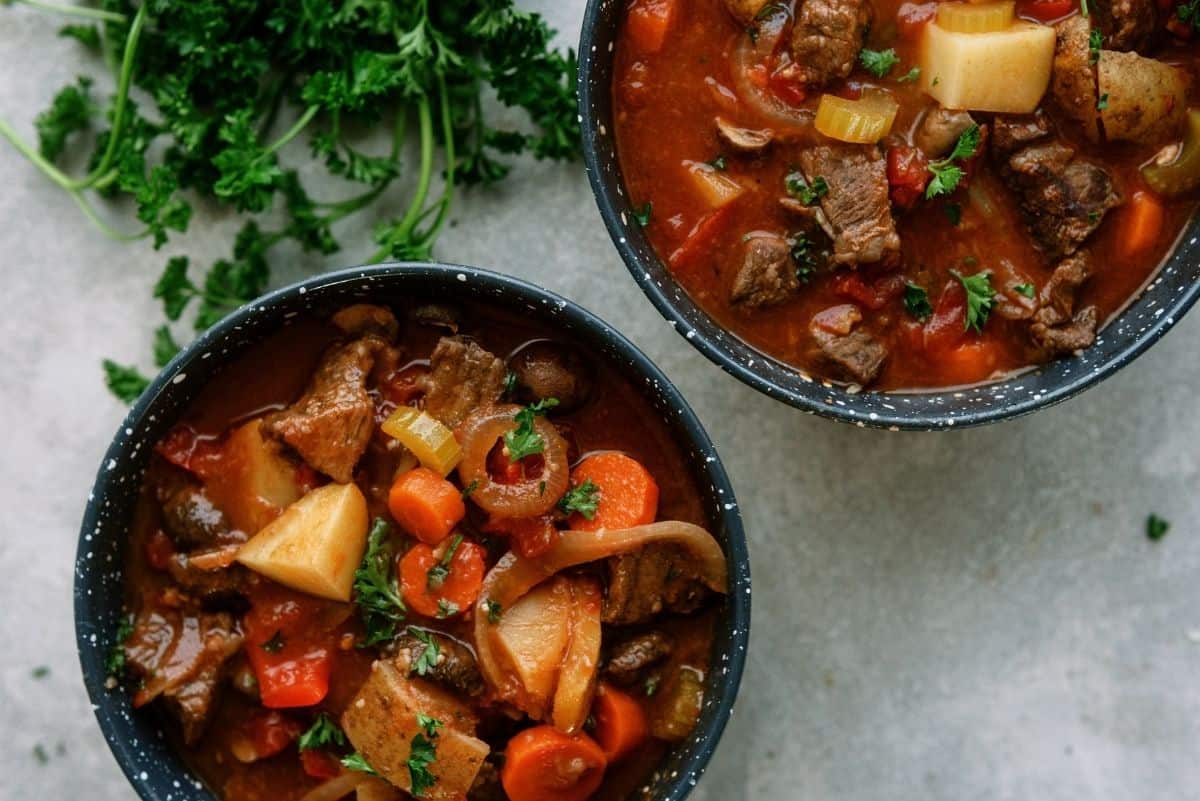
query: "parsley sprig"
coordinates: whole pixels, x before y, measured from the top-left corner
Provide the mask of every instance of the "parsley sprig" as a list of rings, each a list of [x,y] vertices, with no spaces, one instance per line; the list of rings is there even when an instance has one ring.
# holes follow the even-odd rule
[[[961,283],[965,291],[967,303],[965,321],[965,330],[973,329],[980,334],[997,302],[996,293],[992,286],[990,273],[985,271],[969,276],[954,271],[954,275]]]
[[[961,164],[974,156],[979,148],[981,136],[980,126],[973,124],[959,136],[952,153],[947,157],[930,163],[927,168],[933,176],[926,189],[926,198],[931,199],[938,196],[952,193],[960,184],[964,176]]]
[[[346,739],[344,733],[325,713],[320,713],[308,730],[301,734],[298,740],[298,750],[312,750],[346,745]]]
[[[455,533],[438,563],[427,571],[426,582],[429,590],[434,591],[440,589],[450,574],[450,567],[455,554],[463,540],[463,535]]]
[[[356,0],[352,2],[254,3],[214,0],[102,0],[97,7],[38,2],[22,4],[75,17],[63,34],[98,53],[96,68],[59,91],[36,122],[36,144],[0,120],[1,137],[76,201],[85,217],[107,236],[120,241],[150,240],[157,249],[186,231],[198,201],[230,209],[244,218],[228,257],[202,267],[179,255],[169,261],[155,290],[171,323],[187,318],[197,331],[263,293],[270,283],[273,262],[297,249],[322,257],[340,250],[335,226],[371,207],[399,212],[378,212],[374,253],[353,260],[429,259],[460,186],[495,183],[508,175],[511,156],[525,151],[540,159],[574,158],[580,137],[575,95],[576,55],[552,47],[553,32],[539,15],[518,9],[513,0]],[[148,383],[137,369],[111,361],[105,364],[106,381],[118,396],[130,402]],[[346,183],[341,198],[315,199],[303,179],[317,167]],[[483,113],[485,95],[523,112],[532,125],[512,129]],[[138,226],[111,225],[96,204],[109,198],[132,206]],[[59,166],[71,156],[83,162],[92,150],[86,173],[72,177]],[[363,130],[385,132],[379,146],[362,142]],[[392,190],[404,172],[407,198]],[[416,139],[416,161],[409,166],[409,140]]]
[[[389,540],[391,527],[383,518],[377,518],[373,523],[368,539],[368,547],[361,564],[354,574],[353,591],[354,601],[359,607],[366,634],[363,645],[367,647],[389,642],[395,638],[398,626],[406,614],[406,608],[400,593],[393,567],[393,550]]]
[[[535,417],[544,415],[551,409],[557,407],[559,402],[556,398],[547,398],[524,407],[513,416],[517,426],[504,434],[504,440],[510,461],[514,463],[528,456],[542,453],[545,448],[545,440],[534,428]]]
[[[442,725],[441,721],[423,714],[417,714],[417,721],[422,731],[414,736],[412,740],[407,765],[410,777],[411,792],[416,798],[424,797],[429,789],[436,783],[437,777],[429,771],[429,767],[436,759],[436,749],[435,742],[438,736],[438,732]]]
[[[427,631],[413,627],[409,627],[407,632],[424,645],[412,661],[410,670],[420,676],[424,676],[430,673],[437,665],[440,655],[440,648],[435,637]]]
[[[859,61],[866,70],[877,78],[884,78],[890,73],[892,69],[901,62],[894,48],[878,51],[865,48],[860,51]]]
[[[585,479],[583,482],[570,488],[559,501],[557,505],[560,510],[565,513],[577,512],[588,520],[593,520],[597,512],[601,494],[600,488],[590,479]]]

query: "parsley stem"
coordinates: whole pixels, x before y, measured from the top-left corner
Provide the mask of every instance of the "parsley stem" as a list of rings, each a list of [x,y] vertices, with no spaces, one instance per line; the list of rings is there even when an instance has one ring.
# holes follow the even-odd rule
[[[34,148],[24,141],[14,129],[5,120],[0,120],[0,135],[9,141],[16,149],[54,182],[68,191],[74,191],[72,184],[72,179],[61,171],[46,159]]]
[[[418,119],[421,141],[421,163],[417,186],[412,200],[404,216],[390,234],[380,248],[371,258],[371,262],[381,261],[389,257],[394,243],[408,239],[412,231],[426,213],[424,206],[432,180],[433,168],[434,144],[431,104],[427,95],[422,96],[418,104]]]
[[[82,18],[119,24],[125,24],[127,20],[126,16],[117,12],[72,5],[63,5],[35,0],[8,0],[8,2],[18,3],[44,11]]]
[[[436,238],[449,212],[453,198],[455,184],[454,175],[456,161],[454,145],[454,132],[448,92],[443,75],[438,77],[439,101],[441,106],[446,168],[445,184],[435,220],[424,234],[423,238],[430,241]]]
[[[151,233],[149,229],[133,234],[126,233],[113,228],[99,217],[95,210],[80,191],[68,191],[87,218],[104,234],[111,239],[121,242],[130,242],[142,239]]]
[[[265,153],[274,153],[286,145],[302,132],[312,120],[320,110],[318,106],[310,106],[305,111],[303,115],[294,123],[292,127],[274,142],[265,149]]]

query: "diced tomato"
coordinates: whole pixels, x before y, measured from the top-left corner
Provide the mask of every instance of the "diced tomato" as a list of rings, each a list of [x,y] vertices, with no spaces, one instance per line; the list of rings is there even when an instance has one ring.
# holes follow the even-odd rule
[[[161,529],[157,529],[147,540],[145,544],[145,552],[148,563],[155,569],[161,571],[166,571],[171,559],[175,554],[175,550],[172,541]]]
[[[320,702],[327,695],[336,639],[336,635],[318,624],[329,603],[290,593],[276,596],[268,595],[255,600],[244,620],[246,634],[245,653],[257,677],[263,706],[273,709],[309,706]]]
[[[486,523],[483,528],[486,533],[499,534],[507,537],[512,551],[525,558],[536,558],[549,550],[561,534],[548,515],[534,518],[494,518]]]
[[[939,298],[933,314],[924,326],[924,346],[927,353],[934,357],[945,353],[961,344],[966,338],[966,295],[960,281],[952,279],[945,286]]]
[[[509,457],[509,453],[502,442],[498,442],[489,453],[486,463],[489,476],[496,482],[504,484],[514,484],[539,478],[542,474],[545,466],[544,457],[540,454],[534,454],[514,462]]]
[[[926,23],[932,20],[936,13],[938,4],[934,2],[905,2],[900,7],[897,14],[897,24],[899,37],[906,39],[915,39],[921,34]]]
[[[335,778],[341,773],[340,763],[331,755],[322,751],[309,749],[300,751],[301,764],[305,774],[312,778],[323,780]]]
[[[1070,14],[1078,8],[1078,0],[1018,0],[1017,13],[1021,16],[1031,18],[1046,23],[1054,22]]]
[[[662,49],[672,21],[676,15],[679,0],[634,0],[627,12],[625,22],[625,33],[639,51],[646,53],[655,53]]]
[[[775,94],[786,103],[796,106],[802,105],[809,95],[805,85],[786,75],[777,71],[769,76],[768,85]]]
[[[880,310],[886,305],[887,297],[865,282],[857,272],[845,272],[835,277],[832,285],[835,293],[845,298],[852,300],[865,307],[872,310]]]
[[[218,468],[222,450],[220,441],[215,438],[201,436],[192,427],[185,425],[177,425],[157,444],[155,450],[167,461],[194,474],[201,479],[208,479]]]
[[[912,208],[923,195],[930,179],[928,168],[928,160],[924,153],[918,148],[906,145],[898,145],[889,149],[887,161],[887,174],[890,190],[890,197],[897,206],[907,209]]]
[[[430,370],[423,364],[411,364],[402,368],[386,378],[381,384],[382,392],[385,398],[397,406],[410,404],[414,400],[424,394],[423,380]]]
[[[710,252],[711,246],[724,230],[730,219],[732,204],[728,204],[719,208],[702,218],[692,229],[682,244],[669,256],[668,263],[672,270],[685,270],[694,265],[703,254]]]
[[[264,759],[279,753],[289,746],[300,734],[302,729],[298,722],[275,710],[257,710],[245,724],[245,728],[259,759]]]

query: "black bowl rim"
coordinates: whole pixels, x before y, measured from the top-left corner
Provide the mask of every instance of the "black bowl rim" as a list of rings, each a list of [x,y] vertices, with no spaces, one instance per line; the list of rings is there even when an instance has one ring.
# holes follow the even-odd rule
[[[1131,343],[1090,369],[1079,369],[1075,376],[1046,391],[1031,393],[1001,407],[931,415],[898,404],[894,409],[873,407],[869,413],[852,408],[855,395],[813,377],[811,385],[826,390],[822,398],[786,387],[749,368],[699,329],[669,296],[659,276],[677,288],[703,319],[741,341],[736,334],[720,325],[679,286],[657,257],[648,265],[633,248],[611,192],[603,184],[599,150],[601,123],[595,113],[592,73],[596,68],[602,6],[611,5],[615,0],[588,0],[578,45],[577,91],[585,164],[593,194],[607,230],[628,271],[651,302],[676,331],[723,371],[770,397],[808,413],[865,428],[924,431],[974,427],[1022,417],[1066,401],[1114,375],[1158,342],[1200,298],[1200,281],[1195,281],[1162,309],[1153,323],[1140,331]],[[909,394],[953,398],[975,387],[891,394],[887,397],[902,398]],[[1200,218],[1193,219],[1165,263],[1175,260],[1187,239],[1194,239],[1200,228]],[[1164,265],[1104,329],[1112,329],[1138,298],[1161,277]],[[1049,365],[989,383],[984,388],[1000,387],[1019,382]],[[764,361],[782,366],[799,375],[803,374],[747,343]],[[612,91],[607,83],[602,91]]]
[[[160,794],[151,784],[144,768],[137,766],[133,742],[116,737],[103,713],[116,704],[128,704],[128,694],[105,691],[104,650],[97,646],[94,624],[89,619],[88,589],[83,586],[79,567],[91,549],[86,538],[98,525],[109,486],[109,467],[128,455],[132,435],[152,413],[160,393],[199,357],[264,308],[307,292],[343,283],[421,276],[451,282],[475,281],[492,290],[503,290],[521,299],[554,306],[555,313],[630,360],[642,377],[650,381],[704,459],[694,467],[710,481],[715,492],[711,511],[726,532],[730,588],[726,601],[730,606],[730,648],[718,670],[719,698],[704,710],[696,747],[674,776],[664,779],[663,801],[683,801],[707,767],[730,718],[743,676],[748,648],[751,613],[750,564],[740,507],[722,462],[708,434],[682,394],[654,362],[618,330],[577,303],[521,279],[476,267],[434,262],[392,262],[328,272],[275,290],[227,315],[186,347],[160,372],[130,409],[102,460],[85,509],[77,547],[73,586],[76,645],[83,677],[96,718],[110,750],[133,788],[144,801],[169,801],[173,793]],[[173,785],[178,790],[184,778],[198,789],[201,785],[189,773]]]

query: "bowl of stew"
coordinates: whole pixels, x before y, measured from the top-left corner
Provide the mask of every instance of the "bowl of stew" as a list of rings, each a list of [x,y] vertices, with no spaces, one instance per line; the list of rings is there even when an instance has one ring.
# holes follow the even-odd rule
[[[85,512],[76,563],[75,610],[80,664],[102,731],[135,790],[147,801],[462,799],[682,799],[700,777],[731,712],[748,645],[750,570],[734,492],[703,428],[668,379],[622,335],[577,305],[527,283],[475,268],[398,263],[328,274],[275,292],[225,318],[177,356],[133,407],[105,456]]]
[[[860,425],[921,429],[978,424],[1019,416],[1064,400],[1114,373],[1159,339],[1195,302],[1200,286],[1195,210],[1200,182],[1200,113],[1197,95],[1196,20],[1185,3],[1099,1],[1087,4],[1048,2],[903,2],[880,0],[591,0],[583,25],[579,85],[588,172],[602,216],[633,277],[673,327],[722,368],[759,390],[804,410]]]

